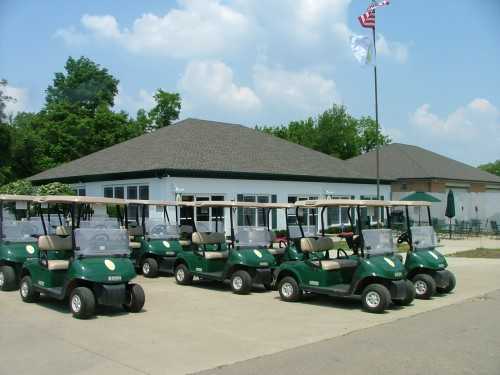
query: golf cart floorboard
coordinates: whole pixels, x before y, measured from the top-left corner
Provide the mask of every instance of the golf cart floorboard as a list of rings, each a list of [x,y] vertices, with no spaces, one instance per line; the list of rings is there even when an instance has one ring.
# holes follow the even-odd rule
[[[318,294],[324,294],[334,296],[347,296],[351,295],[350,291],[351,285],[349,284],[339,284],[329,287],[314,287],[310,286],[304,287],[303,288],[304,291]]]
[[[224,280],[222,272],[197,272],[193,274],[198,277],[200,279],[206,279],[211,280],[222,281]]]
[[[45,287],[38,286],[36,285],[34,289],[39,292],[48,296],[58,299],[63,299],[63,287],[43,288]]]

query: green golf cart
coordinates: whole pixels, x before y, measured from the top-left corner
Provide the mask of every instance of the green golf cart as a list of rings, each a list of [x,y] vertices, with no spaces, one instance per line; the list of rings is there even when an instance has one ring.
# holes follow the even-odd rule
[[[20,195],[0,195],[0,290],[5,291],[9,291],[17,289],[19,285],[19,278],[23,263],[29,258],[36,258],[38,255],[37,236],[42,234],[40,223],[29,216],[33,208],[33,197]]]
[[[415,287],[416,298],[423,299],[429,299],[437,293],[449,293],[456,287],[456,280],[454,274],[450,271],[446,269],[448,264],[444,255],[437,251],[438,244],[437,240],[437,236],[432,225],[431,210],[430,212],[431,203],[422,201],[392,201],[390,203],[393,210],[398,207],[403,208],[406,221],[406,229],[397,239],[397,243],[408,243],[409,247],[404,264],[407,271],[407,278],[412,281]],[[427,218],[427,222],[422,225],[420,214],[418,220],[412,221],[409,209],[413,207],[417,209],[426,208]]]
[[[229,280],[233,292],[237,294],[248,294],[251,290],[253,284],[262,284],[266,289],[270,289],[272,284],[272,268],[277,265],[273,255],[269,251],[269,247],[272,241],[271,233],[264,227],[246,226],[240,227],[235,231],[233,220],[235,209],[263,208],[273,204],[247,202],[217,201],[202,201],[195,203],[195,207],[200,208],[215,207],[229,209],[230,225],[230,241],[226,240],[222,217],[215,217],[215,227],[212,232],[202,232],[196,223],[192,235],[193,251],[179,253],[175,262],[175,278],[177,283],[181,285],[191,284],[195,275],[199,278],[222,282]]]
[[[310,200],[296,202],[297,213],[300,217],[300,209],[307,208],[316,208],[321,209],[321,236],[308,236],[304,235],[296,243],[297,247],[303,254],[303,260],[286,261],[277,268],[275,275],[279,293],[282,300],[291,302],[300,300],[304,292],[341,297],[352,297],[361,296],[362,305],[364,310],[369,312],[378,313],[385,311],[392,302],[401,305],[409,305],[414,299],[414,286],[405,279],[406,273],[405,269],[399,258],[395,256],[391,230],[385,229],[363,229],[361,208],[374,208],[380,205],[379,201],[333,200]],[[342,207],[347,209],[352,228],[357,228],[357,234],[352,236],[351,243],[353,254],[349,256],[343,248],[336,251],[336,257],[332,258],[330,253],[334,248],[333,238],[325,236],[324,216],[325,210],[330,207]],[[353,210],[358,216],[355,224]],[[302,220],[298,220],[299,226]],[[319,253],[320,257],[314,256]]]
[[[162,272],[173,274],[175,262],[179,253],[192,250],[190,237],[192,231],[184,226],[179,226],[179,215],[178,208],[184,206],[193,206],[192,202],[182,202],[142,200],[144,201],[128,201],[129,207],[135,208],[136,216],[135,222],[127,218],[126,223],[130,238],[131,255],[131,259],[137,269],[139,269],[145,277],[152,278],[156,277]],[[148,217],[149,207],[159,208],[162,212],[162,216]],[[172,223],[168,211],[169,206],[175,208],[175,223]]]
[[[36,302],[42,294],[58,300],[69,298],[70,310],[75,318],[85,319],[94,315],[96,305],[121,306],[132,313],[141,311],[145,301],[144,290],[138,285],[130,282],[136,275],[133,265],[129,258],[129,240],[126,230],[115,227],[111,229],[107,226],[86,226],[80,225],[93,216],[94,209],[99,206],[115,207],[126,205],[125,200],[106,198],[59,196],[47,196],[34,199],[41,204],[40,215],[44,233],[38,239],[38,257],[26,259],[21,271],[20,294],[23,302]],[[46,218],[53,212],[64,218],[63,224],[57,227],[54,234],[50,233]],[[64,225],[67,221],[71,226]]]

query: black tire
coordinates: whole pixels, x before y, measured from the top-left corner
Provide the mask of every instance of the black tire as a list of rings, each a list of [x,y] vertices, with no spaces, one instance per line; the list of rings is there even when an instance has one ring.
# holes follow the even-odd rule
[[[145,303],[145,294],[143,289],[140,285],[136,284],[129,284],[127,287],[127,302],[123,306],[126,311],[134,313],[137,313],[141,311]]]
[[[302,290],[295,279],[291,276],[287,276],[280,280],[278,285],[278,289],[280,297],[283,301],[290,302],[294,302],[298,301],[302,298],[303,294]]]
[[[417,274],[412,279],[415,289],[415,298],[422,299],[430,299],[436,292],[436,283],[434,279],[430,275],[424,274]]]
[[[5,291],[10,291],[14,290],[18,287],[17,282],[17,278],[15,270],[13,267],[6,265],[0,267],[0,290]]]
[[[141,271],[144,277],[149,278],[153,278],[157,277],[159,272],[158,273],[159,268],[157,260],[153,258],[147,258],[145,259],[144,259],[141,265]]]
[[[95,314],[95,310],[96,302],[94,294],[89,288],[85,287],[77,287],[72,290],[70,295],[69,302],[69,306],[72,314],[74,318],[81,319],[87,319],[91,317]]]
[[[454,290],[454,289],[456,286],[456,279],[453,273],[449,271],[447,271],[449,279],[449,282],[447,286],[443,288],[441,288],[437,287],[437,292],[440,293],[449,293]]]
[[[34,290],[31,277],[28,275],[23,277],[20,283],[20,293],[21,297],[24,302],[29,303],[35,302],[39,299],[40,295],[40,293]]]
[[[251,291],[252,285],[252,277],[247,271],[243,270],[238,270],[231,275],[230,280],[231,288],[234,293],[239,294],[247,294]]]
[[[193,275],[185,264],[179,264],[175,269],[174,275],[176,280],[177,284],[182,285],[191,285],[193,280]]]
[[[391,302],[391,298],[389,290],[385,286],[381,284],[370,284],[364,288],[361,299],[362,299],[362,305],[364,310],[371,313],[381,313],[385,311]]]
[[[415,297],[415,289],[414,285],[411,281],[407,280],[406,281],[406,296],[404,299],[400,300],[393,300],[393,303],[400,306],[406,306],[410,305],[413,301]]]

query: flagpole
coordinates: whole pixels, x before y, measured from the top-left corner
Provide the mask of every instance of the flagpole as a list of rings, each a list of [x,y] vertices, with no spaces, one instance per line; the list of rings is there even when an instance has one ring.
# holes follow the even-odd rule
[[[379,146],[380,130],[379,126],[378,105],[378,93],[377,70],[377,62],[376,43],[376,39],[375,24],[372,29],[373,40],[374,54],[374,79],[375,101],[375,110],[376,132],[376,181],[377,185],[376,190],[376,195],[378,201],[380,198],[380,165]],[[376,214],[377,223],[379,221],[379,212],[377,209]],[[372,11],[375,13],[375,10]]]

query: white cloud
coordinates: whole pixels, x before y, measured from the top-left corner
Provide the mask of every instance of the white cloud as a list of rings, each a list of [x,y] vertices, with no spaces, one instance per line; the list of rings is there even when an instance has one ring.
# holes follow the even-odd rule
[[[97,35],[105,38],[118,39],[122,37],[122,34],[119,29],[118,24],[115,17],[110,15],[96,16],[86,14],[81,17],[81,22],[83,26]]]
[[[183,95],[187,100],[192,108],[204,108],[214,106],[218,108],[232,112],[244,112],[252,110],[257,110],[261,107],[261,102],[259,98],[251,88],[237,85],[234,81],[234,75],[232,69],[220,61],[210,60],[193,61],[188,64],[179,83],[179,87]]]
[[[4,95],[14,98],[6,102],[5,112],[8,116],[13,115],[19,112],[26,111],[28,110],[29,98],[29,94],[27,89],[8,85],[3,88]]]
[[[425,104],[416,109],[410,116],[411,129],[415,139],[421,140],[425,138],[427,144],[434,145],[434,149],[439,148],[446,150],[461,160],[470,160],[478,162],[485,162],[498,159],[498,146],[500,142],[500,110],[486,99],[476,98],[445,116],[440,116],[432,112],[429,104]]]
[[[153,94],[148,91],[144,89],[141,89],[136,93],[132,95],[127,94],[121,85],[118,86],[118,94],[115,98],[114,103],[115,103],[114,107],[120,110],[124,110],[134,116],[138,110],[141,109],[150,110],[155,104]]]
[[[402,43],[394,41],[390,41],[385,38],[383,34],[378,34],[376,44],[377,42],[377,54],[388,57],[393,59],[399,63],[404,63],[407,61],[409,52],[408,46]]]
[[[338,99],[334,81],[324,78],[318,73],[306,70],[296,71],[287,70],[280,67],[271,68],[263,65],[256,65],[254,68],[253,78],[256,92],[268,103],[274,108],[281,108],[285,110],[289,109],[293,111],[300,110],[305,116],[317,113],[325,109]]]
[[[53,37],[62,39],[65,43],[67,45],[71,47],[83,45],[83,44],[87,43],[88,39],[87,35],[77,30],[74,26],[69,26],[71,27],[58,29],[54,34]]]

